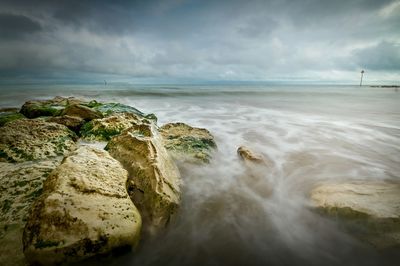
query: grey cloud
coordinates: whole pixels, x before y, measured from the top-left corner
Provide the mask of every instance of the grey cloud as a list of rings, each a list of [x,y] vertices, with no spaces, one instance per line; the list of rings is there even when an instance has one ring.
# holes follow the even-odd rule
[[[387,70],[392,71],[400,71],[400,43],[382,42],[374,46],[363,49],[355,50],[354,55],[355,59],[358,65],[362,68],[373,70],[383,71]]]
[[[0,13],[0,33],[1,39],[17,39],[23,37],[25,37],[30,34],[41,31],[42,27],[39,23],[33,20],[28,17],[21,15],[17,15],[6,13]]]

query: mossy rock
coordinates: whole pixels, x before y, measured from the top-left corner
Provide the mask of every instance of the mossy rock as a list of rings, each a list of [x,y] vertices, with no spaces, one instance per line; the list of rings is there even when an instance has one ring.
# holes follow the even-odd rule
[[[164,145],[167,150],[171,152],[172,156],[176,159],[196,163],[208,163],[212,157],[212,153],[217,147],[213,136],[208,130],[201,128],[195,128],[183,123],[170,123],[161,127],[159,130],[163,138]]]
[[[155,122],[157,121],[157,117],[153,114],[146,114],[131,106],[126,105],[119,103],[101,103],[94,100],[84,105],[99,111],[105,116],[109,116],[112,115],[116,113],[132,113],[138,115],[138,116],[146,118]]]
[[[18,112],[0,112],[0,126],[2,126],[6,124],[8,122],[24,118],[26,117],[22,114]]]

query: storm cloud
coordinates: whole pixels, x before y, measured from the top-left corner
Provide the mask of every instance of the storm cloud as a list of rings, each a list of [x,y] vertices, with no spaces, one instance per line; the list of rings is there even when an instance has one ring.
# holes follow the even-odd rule
[[[50,76],[59,75],[72,78],[107,75],[122,80],[145,78],[155,80],[239,80],[262,81],[296,81],[350,83],[357,81],[361,68],[366,70],[365,78],[371,82],[397,82],[400,78],[399,52],[400,48],[400,0],[391,0],[320,1],[316,0],[292,1],[287,0],[255,1],[210,1],[188,0],[144,1],[11,1],[5,0],[0,3],[0,77]]]

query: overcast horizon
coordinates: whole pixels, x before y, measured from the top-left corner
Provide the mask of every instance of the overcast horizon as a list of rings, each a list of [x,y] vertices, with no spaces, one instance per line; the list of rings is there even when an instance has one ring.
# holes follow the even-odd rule
[[[160,83],[243,82],[352,84],[359,83],[361,69],[365,71],[365,84],[400,84],[400,0],[320,1],[316,0],[296,1],[204,1],[186,0],[148,1],[33,1],[16,1],[2,0],[0,6],[0,82],[42,81],[49,80],[64,82],[94,82],[105,79],[114,82]]]

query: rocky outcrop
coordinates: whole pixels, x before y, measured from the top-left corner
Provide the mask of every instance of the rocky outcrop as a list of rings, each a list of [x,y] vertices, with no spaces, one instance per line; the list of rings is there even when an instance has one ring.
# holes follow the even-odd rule
[[[39,119],[32,120],[28,119],[21,119],[6,124],[2,127],[0,127],[0,160],[14,162],[20,162],[24,161],[42,159],[59,155],[63,155],[75,148],[76,135],[66,127],[62,125],[54,123],[49,123]]]
[[[98,111],[83,105],[75,104],[73,105],[69,105],[63,110],[61,114],[64,115],[78,117],[84,120],[89,121],[95,119],[101,118],[104,116]]]
[[[128,190],[132,200],[141,212],[146,230],[151,233],[167,224],[176,211],[180,201],[180,175],[177,167],[163,145],[161,137],[156,130],[154,124],[142,124],[124,131],[119,135],[112,138],[106,148],[113,157],[120,161],[125,168],[129,171]]]
[[[84,125],[80,133],[83,138],[87,140],[108,141],[114,136],[118,135],[124,130],[136,125],[143,124],[149,124],[150,121],[132,113],[114,113],[114,114],[105,118],[101,119],[95,119]]]
[[[74,104],[83,103],[83,101],[73,97],[67,98],[57,96],[55,98],[48,100],[37,100],[25,102],[20,111],[20,113],[29,118],[34,118],[42,116],[53,116],[60,115],[64,108],[69,105]]]
[[[239,156],[247,165],[252,164],[263,165],[269,167],[267,168],[271,168],[274,166],[274,162],[269,158],[259,153],[257,153],[244,146],[240,146],[237,150],[237,152]]]
[[[49,122],[53,122],[59,124],[64,125],[76,133],[80,133],[79,132],[81,128],[84,124],[86,122],[82,118],[74,116],[64,115],[62,116],[51,117],[45,121]]]
[[[8,163],[0,162],[0,265],[8,265],[12,262],[13,265],[24,265],[26,264],[24,255],[22,251],[22,237],[24,225],[31,205],[42,192],[43,183],[50,173],[60,162],[62,158],[56,158],[51,160],[17,163]]]
[[[380,181],[358,181],[358,182],[331,184],[323,184],[316,187],[311,191],[311,199],[314,207],[323,213],[332,217],[335,217],[352,225],[356,225],[358,229],[356,233],[357,237],[379,248],[384,248],[394,246],[400,247],[400,183],[392,183]]]
[[[106,151],[87,147],[81,147],[64,159],[62,163],[50,175],[44,184],[43,193],[33,205],[24,230],[23,240],[24,252],[28,261],[33,264],[54,264],[78,260],[95,255],[109,252],[116,248],[127,246],[134,246],[138,243],[141,225],[141,218],[139,213],[129,197],[126,190],[127,173],[118,161],[112,158]]]
[[[216,144],[212,135],[207,129],[192,127],[183,123],[170,123],[162,126],[159,130],[163,138],[163,141],[166,148],[175,159],[181,161],[185,161],[195,163],[200,163],[209,162],[212,156],[212,151],[216,148]]]

